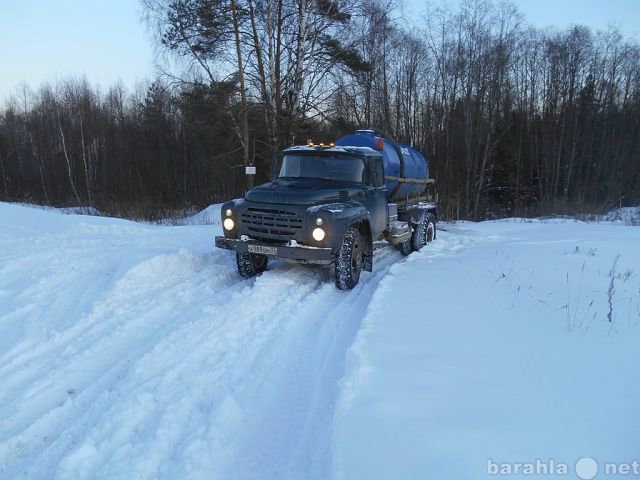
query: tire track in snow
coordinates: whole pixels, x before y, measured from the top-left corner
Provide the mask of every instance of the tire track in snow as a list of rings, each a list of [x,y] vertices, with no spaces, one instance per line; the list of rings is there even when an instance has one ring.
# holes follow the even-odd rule
[[[468,243],[446,233],[423,251],[405,258],[392,247],[376,249],[375,268],[373,274],[364,274],[358,287],[350,292],[338,292],[332,284],[325,284],[305,300],[304,308],[298,314],[284,345],[270,355],[280,359],[281,368],[260,372],[267,380],[261,384],[254,384],[254,397],[268,404],[257,415],[239,443],[230,467],[222,478],[249,479],[326,479],[331,477],[333,424],[334,413],[341,390],[339,384],[344,375],[347,355],[367,314],[367,307],[381,284],[396,265],[425,257],[434,258],[453,255]],[[266,365],[278,364],[277,360],[262,362]]]
[[[342,377],[345,355],[357,332],[371,297],[391,266],[402,258],[400,252],[387,248],[377,251],[372,274],[363,273],[360,284],[351,292],[338,292],[332,283],[326,283],[305,300],[304,308],[296,314],[286,346],[270,353],[279,360],[281,367],[271,373],[264,371],[267,381],[254,386],[253,398],[261,398],[266,405],[252,422],[255,426],[247,430],[240,442],[229,470],[225,472],[225,478],[287,478],[328,479],[330,464],[331,419],[338,392],[338,381]]]
[[[101,416],[116,420],[104,423],[89,433],[90,441],[83,444],[61,462],[60,478],[74,477],[79,470],[92,478],[110,478],[124,476],[133,471],[137,478],[175,477],[167,472],[172,467],[182,473],[197,464],[196,472],[213,474],[222,462],[230,430],[228,417],[237,407],[233,392],[246,381],[247,369],[263,344],[273,342],[273,332],[280,325],[271,315],[273,308],[291,308],[314,287],[314,282],[301,272],[291,272],[286,268],[271,275],[267,272],[268,281],[260,278],[232,294],[230,300],[224,305],[207,305],[202,310],[203,316],[168,336],[136,363],[118,386],[119,400]],[[187,446],[181,455],[176,454],[183,445],[199,444],[205,438],[209,455],[202,455],[202,449],[196,449],[196,456],[191,455]],[[243,302],[247,294],[254,295],[255,303]],[[95,450],[99,453],[86,459],[83,452]],[[297,294],[292,296],[291,289],[297,285]],[[175,456],[173,463],[166,461]],[[145,441],[137,441],[141,435]]]

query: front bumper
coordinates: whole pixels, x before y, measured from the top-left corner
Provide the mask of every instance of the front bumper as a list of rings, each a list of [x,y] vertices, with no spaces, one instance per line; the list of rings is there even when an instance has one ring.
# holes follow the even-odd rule
[[[275,249],[275,254],[266,254],[273,257],[291,260],[301,263],[326,264],[331,264],[335,259],[331,248],[321,248],[298,246],[289,246],[275,245],[254,240],[241,240],[228,238],[221,236],[215,236],[215,243],[216,247],[224,249],[231,250],[241,253],[248,253],[250,245]]]

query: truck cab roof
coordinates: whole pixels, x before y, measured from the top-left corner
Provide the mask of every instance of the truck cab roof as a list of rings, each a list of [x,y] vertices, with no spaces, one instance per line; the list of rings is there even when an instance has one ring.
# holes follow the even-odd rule
[[[342,153],[372,156],[380,156],[381,152],[370,147],[350,146],[340,146],[326,147],[303,145],[298,146],[292,146],[284,150],[284,154],[291,152],[299,153],[303,152],[316,153]]]

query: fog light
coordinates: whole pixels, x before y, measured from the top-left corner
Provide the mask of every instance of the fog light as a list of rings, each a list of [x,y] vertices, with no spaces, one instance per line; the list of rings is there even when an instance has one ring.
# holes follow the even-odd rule
[[[226,216],[229,217],[232,215],[232,211],[231,209],[227,209],[226,212]]]
[[[325,237],[325,233],[323,229],[319,228],[315,228],[312,233],[313,238],[317,241],[322,241]]]
[[[223,223],[223,225],[225,229],[230,231],[231,230],[234,228],[234,223],[233,219],[229,218],[226,218]]]

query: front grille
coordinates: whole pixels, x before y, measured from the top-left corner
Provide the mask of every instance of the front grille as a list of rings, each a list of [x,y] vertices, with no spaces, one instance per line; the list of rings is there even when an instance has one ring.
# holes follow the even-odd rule
[[[241,214],[241,219],[242,223],[253,237],[263,237],[271,239],[288,239],[294,235],[303,228],[303,220],[297,216],[295,212],[279,209],[273,209],[250,207],[247,211]]]

